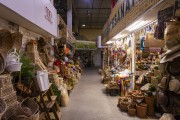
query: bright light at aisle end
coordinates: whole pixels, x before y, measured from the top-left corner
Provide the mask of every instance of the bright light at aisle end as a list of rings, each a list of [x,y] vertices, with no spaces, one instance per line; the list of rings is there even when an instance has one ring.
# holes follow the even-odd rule
[[[81,25],[84,27],[87,25],[83,24]]]

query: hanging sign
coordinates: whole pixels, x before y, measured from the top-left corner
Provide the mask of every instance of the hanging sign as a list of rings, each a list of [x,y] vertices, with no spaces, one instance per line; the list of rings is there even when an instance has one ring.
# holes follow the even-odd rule
[[[76,40],[75,47],[76,50],[94,50],[98,47],[96,47],[96,42],[86,41],[84,41]]]
[[[158,23],[163,23],[170,20],[171,18],[172,20],[174,10],[174,6],[170,6],[172,7],[169,7],[165,9],[158,12]]]
[[[180,17],[180,0],[176,0],[175,3],[175,5],[174,16],[179,17]]]

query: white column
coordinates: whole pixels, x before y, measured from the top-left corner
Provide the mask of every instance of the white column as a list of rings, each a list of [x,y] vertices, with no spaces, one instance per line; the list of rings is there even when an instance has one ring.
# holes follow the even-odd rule
[[[70,31],[71,33],[72,31],[72,0],[67,0],[67,26]]]
[[[131,89],[134,89],[135,85],[135,50],[136,52],[135,45],[135,38],[133,33],[131,37],[131,41],[132,55],[132,73],[134,73],[133,78],[132,86],[133,88]]]

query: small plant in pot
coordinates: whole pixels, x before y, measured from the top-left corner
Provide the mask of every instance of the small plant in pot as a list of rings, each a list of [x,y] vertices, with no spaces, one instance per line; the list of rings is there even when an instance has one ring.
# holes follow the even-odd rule
[[[153,94],[151,95],[156,95],[156,87],[154,85],[150,84],[149,87],[149,91]]]
[[[24,97],[28,97],[32,95],[33,93],[31,92],[34,92],[34,89],[31,89],[35,87],[33,79],[35,78],[35,67],[31,62],[31,60],[27,57],[23,55],[20,60],[20,61],[22,64],[21,71],[17,74],[16,72],[16,76],[18,79],[19,80],[15,79],[18,81],[15,81],[16,88],[18,88],[15,90],[19,91],[17,93]]]
[[[29,81],[35,78],[35,72],[34,74],[35,70],[35,66],[31,63],[31,61],[28,57],[24,56],[22,56],[20,61],[23,63],[21,68],[20,77],[19,79],[21,79],[23,83],[28,85],[31,81]]]

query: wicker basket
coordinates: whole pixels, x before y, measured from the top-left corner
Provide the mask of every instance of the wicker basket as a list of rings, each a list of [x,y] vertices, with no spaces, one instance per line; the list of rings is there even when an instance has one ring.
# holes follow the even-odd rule
[[[128,106],[126,105],[122,105],[124,104],[120,103],[120,109],[127,112],[128,108]]]
[[[27,117],[30,117],[34,115],[38,112],[39,107],[37,103],[32,99],[28,97],[29,98],[24,99],[21,103],[20,106],[17,107],[15,113],[16,116],[19,116],[23,115]]]
[[[144,95],[142,93],[141,95],[138,93],[139,94],[135,93],[133,94],[132,95],[133,99],[135,99],[137,103],[141,103],[144,99]]]
[[[14,42],[12,38],[11,33],[7,30],[3,30],[5,29],[1,30],[0,31],[0,53],[2,53],[7,54],[10,49],[12,49]]]
[[[11,85],[7,85],[9,86],[6,86],[2,88],[0,88],[0,97],[3,97],[7,95],[12,93],[13,90],[14,92],[13,86]]]
[[[39,120],[39,111],[36,111],[38,112],[33,115],[29,117],[25,116],[26,115],[21,115],[15,116],[15,120]]]
[[[3,115],[7,108],[7,106],[4,100],[0,98],[0,120],[2,116]]]
[[[126,99],[121,100],[121,104],[127,106],[128,106],[130,102],[129,102],[128,98],[124,98]]]
[[[5,75],[0,75],[0,88],[4,87],[12,83],[11,81],[11,77],[10,74],[3,74]]]
[[[12,72],[21,71],[21,69],[22,63],[14,63],[8,66],[6,66],[7,71]]]
[[[18,105],[17,101],[16,104],[8,108],[7,109],[2,116],[1,120],[8,120],[12,118],[13,118],[14,114],[13,114],[16,109],[16,108]]]
[[[2,97],[1,97],[5,102],[7,105],[7,107],[11,106],[13,103],[17,101],[17,97],[16,92],[15,90],[14,92],[6,96]]]
[[[0,52],[0,74],[4,72],[5,66],[6,65],[4,57]]]
[[[12,33],[12,38],[15,42],[14,43],[13,48],[15,48],[19,50],[21,48],[22,44],[22,37],[23,37],[21,33],[19,32],[14,32],[16,33]]]
[[[145,118],[147,114],[147,104],[143,103],[139,104],[138,106],[138,104],[136,105],[137,113],[138,117]]]
[[[136,114],[136,109],[134,108],[130,108],[132,107],[128,106],[128,114],[132,116],[135,116]]]

